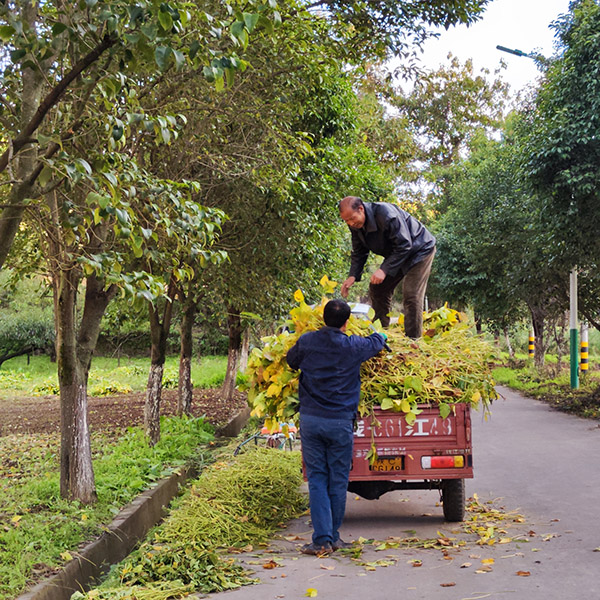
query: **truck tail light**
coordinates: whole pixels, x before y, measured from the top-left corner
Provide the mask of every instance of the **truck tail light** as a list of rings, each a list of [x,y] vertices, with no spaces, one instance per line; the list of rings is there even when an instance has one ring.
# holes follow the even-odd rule
[[[425,456],[421,457],[421,467],[424,469],[433,469],[456,468],[463,468],[465,464],[464,456],[460,455],[454,455],[452,456]]]

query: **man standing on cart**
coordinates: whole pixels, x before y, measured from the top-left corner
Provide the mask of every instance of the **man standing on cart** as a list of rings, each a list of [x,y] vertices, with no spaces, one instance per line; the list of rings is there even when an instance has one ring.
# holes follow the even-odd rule
[[[352,462],[353,440],[353,425],[358,406],[360,391],[360,367],[362,363],[380,352],[385,344],[386,336],[376,333],[366,337],[355,335],[347,336],[345,331],[351,312],[349,305],[341,299],[333,299],[326,304],[323,315],[325,326],[321,329],[303,334],[288,352],[286,358],[290,368],[301,370],[299,387],[301,448],[308,481],[310,509],[313,530],[312,543],[304,545],[300,550],[306,554],[318,555],[350,546],[340,539],[339,531],[344,515],[349,474]]]
[[[339,201],[340,216],[350,228],[352,239],[351,265],[348,278],[342,284],[341,295],[347,297],[349,289],[355,282],[360,281],[364,266],[370,252],[383,256],[383,262],[370,278],[369,294],[375,314],[374,320],[379,320],[385,328],[389,325],[389,316],[394,290],[402,280],[402,289],[405,332],[407,336],[416,339],[422,336],[424,298],[435,252],[436,239],[419,221],[394,204],[382,202],[365,203],[359,197],[348,196]]]

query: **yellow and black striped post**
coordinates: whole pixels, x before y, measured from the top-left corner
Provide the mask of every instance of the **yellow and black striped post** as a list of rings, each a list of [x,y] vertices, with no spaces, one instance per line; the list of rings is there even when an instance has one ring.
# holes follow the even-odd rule
[[[535,341],[534,332],[530,330],[529,334],[528,347],[528,354],[529,358],[533,358],[535,353]]]
[[[582,372],[586,372],[589,368],[589,357],[588,350],[589,352],[588,333],[588,327],[586,323],[582,323],[581,328],[580,356],[580,368]]]

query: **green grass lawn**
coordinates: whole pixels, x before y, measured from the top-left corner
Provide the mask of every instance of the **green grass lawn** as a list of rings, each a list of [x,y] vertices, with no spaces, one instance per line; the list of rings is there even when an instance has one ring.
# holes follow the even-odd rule
[[[18,396],[44,395],[58,393],[57,365],[51,362],[48,356],[33,356],[28,364],[26,357],[19,357],[5,362],[0,368],[0,400]],[[93,360],[87,392],[92,396],[99,396],[145,390],[150,363],[149,358],[120,359],[120,364],[116,358],[98,357]],[[217,387],[223,382],[227,360],[227,356],[206,356],[192,363],[192,380],[196,388],[210,388]],[[166,359],[163,381],[163,388],[173,388],[177,387],[179,356],[171,356]]]

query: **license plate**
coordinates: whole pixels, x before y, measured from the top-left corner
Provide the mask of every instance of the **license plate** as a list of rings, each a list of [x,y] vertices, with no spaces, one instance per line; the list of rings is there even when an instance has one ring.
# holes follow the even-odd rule
[[[369,465],[369,470],[374,471],[386,472],[395,471],[401,471],[404,469],[403,458],[402,456],[388,456],[384,457],[378,457],[373,463]]]

